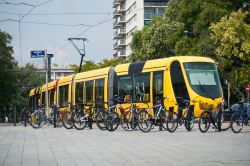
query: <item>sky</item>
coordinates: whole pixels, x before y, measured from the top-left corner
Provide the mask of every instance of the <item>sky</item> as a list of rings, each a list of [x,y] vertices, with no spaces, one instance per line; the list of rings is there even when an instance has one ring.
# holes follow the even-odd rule
[[[86,55],[83,60],[91,60],[95,62],[99,62],[105,58],[111,59],[114,52],[112,48],[113,43],[112,38],[113,34],[112,23],[113,25],[112,14],[113,10],[112,5],[113,0],[31,0],[0,0],[0,30],[8,33],[13,37],[11,44],[14,50],[14,58],[18,61],[19,65],[23,65],[27,63],[31,63],[35,65],[43,65],[43,58],[30,58],[30,50],[47,50],[47,53],[54,54],[52,60],[52,64],[64,65],[75,64],[79,65],[80,61],[80,55],[73,46],[67,39],[77,37],[89,39],[85,44],[86,46]],[[83,49],[82,42],[78,41],[77,46]],[[20,23],[20,29],[18,20],[23,17]],[[24,16],[27,12],[28,14]]]

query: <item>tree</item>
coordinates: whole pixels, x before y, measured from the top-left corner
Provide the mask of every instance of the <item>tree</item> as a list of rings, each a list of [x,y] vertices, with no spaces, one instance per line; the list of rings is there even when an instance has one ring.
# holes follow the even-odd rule
[[[18,88],[18,95],[17,93],[18,98],[19,99],[15,100],[14,105],[16,105],[18,111],[19,110],[20,110],[28,105],[28,98],[30,90],[36,87],[40,86],[45,83],[45,76],[38,73],[35,67],[31,64],[27,64],[23,67],[19,67],[18,69],[18,73],[16,85]]]
[[[12,40],[11,36],[7,33],[0,30],[0,110],[2,114],[2,115],[6,113],[7,109],[13,105],[13,102],[17,97],[18,88],[15,83],[16,83],[17,79],[17,74],[15,71],[17,68],[17,64],[14,59],[12,55],[13,51],[12,46],[10,46],[11,40]]]
[[[207,1],[197,0],[173,0],[168,2],[168,7],[165,14],[161,16],[154,17],[150,24],[141,30],[134,33],[131,45],[132,53],[130,57],[131,61],[138,61],[163,57],[175,55],[191,55],[208,56],[213,57],[215,56],[214,51],[215,48],[213,43],[211,40],[209,27],[211,24],[219,21],[221,17],[231,13],[232,11],[237,10],[242,7],[247,10],[247,4],[245,0],[234,0],[230,1],[226,0],[211,0]]]
[[[250,33],[250,25],[245,22],[249,13],[247,12],[243,12],[241,9],[236,12],[232,12],[229,16],[222,17],[220,21],[217,23],[212,24],[210,28],[211,32],[211,39],[215,42],[216,46],[215,53],[216,53],[220,68],[222,70],[223,76],[227,81],[229,81],[234,91],[238,92],[244,88],[247,83],[250,83],[250,37],[249,39]]]

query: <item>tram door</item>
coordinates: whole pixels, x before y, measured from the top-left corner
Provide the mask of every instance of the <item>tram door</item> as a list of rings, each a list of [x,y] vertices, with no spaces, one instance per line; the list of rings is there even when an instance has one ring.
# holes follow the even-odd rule
[[[156,105],[160,103],[161,102],[163,102],[164,104],[163,97],[163,71],[155,71],[157,72],[153,72],[153,105]],[[154,114],[156,111],[156,109],[154,109]]]
[[[171,80],[172,86],[176,100],[178,103],[181,102],[180,98],[183,99],[190,100],[190,98],[187,89],[186,85],[181,68],[181,66],[179,62],[178,61],[174,61],[171,65],[170,68]]]

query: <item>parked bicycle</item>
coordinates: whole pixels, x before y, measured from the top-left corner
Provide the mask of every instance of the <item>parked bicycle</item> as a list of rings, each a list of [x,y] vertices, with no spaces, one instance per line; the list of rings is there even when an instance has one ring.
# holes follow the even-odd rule
[[[157,101],[160,102],[156,105],[152,107],[149,107],[148,101],[139,101],[141,102],[145,102],[143,103],[147,104],[148,108],[145,109],[141,109],[138,113],[138,123],[139,129],[143,132],[148,132],[152,129],[153,125],[158,125],[166,130],[167,130],[167,126],[166,124],[167,120],[167,116],[168,112],[165,107],[163,101],[168,98],[166,98],[166,97],[161,100]],[[154,115],[153,116],[151,110],[154,109],[155,111]]]
[[[116,97],[112,100],[113,104],[112,106],[109,102],[109,104],[108,108],[106,112],[105,126],[108,131],[115,131],[118,127],[121,121],[118,112],[122,112],[118,109],[122,109],[121,104],[122,103],[124,99],[121,97],[114,96]]]
[[[73,128],[73,124],[74,118],[73,120],[74,114],[76,111],[76,110],[81,109],[76,106],[78,105],[72,105],[71,102],[68,102],[68,103],[70,106],[69,110],[68,108],[63,111],[62,116],[63,126],[67,129],[71,129]]]
[[[201,106],[204,111],[202,112],[198,122],[199,130],[203,133],[207,132],[211,125],[211,123],[213,124],[213,128],[221,130],[221,125],[222,125],[224,121],[224,117],[222,107],[224,103],[222,102],[217,105],[218,106],[213,107],[203,103],[200,103]]]
[[[191,131],[194,125],[194,105],[190,105],[190,102],[189,100],[184,100],[181,98],[179,98],[177,99],[181,101],[177,103],[178,107],[177,112],[171,111],[170,110],[169,115],[167,121],[167,127],[168,131],[172,133],[173,132],[178,128],[178,124],[179,125],[185,124],[184,125],[187,131]],[[195,102],[196,101],[191,101],[191,102]]]
[[[30,119],[30,123],[33,128],[41,128],[44,124],[45,123],[52,124],[57,123],[57,126],[60,127],[61,127],[61,113],[60,115],[59,111],[56,111],[56,107],[53,105],[51,105],[51,107],[48,111],[48,117],[47,114],[45,112],[45,105],[40,105],[31,115]]]
[[[239,102],[240,106],[239,110],[235,111],[232,115],[231,120],[231,128],[234,133],[240,133],[243,128],[244,124],[246,126],[250,126],[249,119],[250,121],[250,107],[248,107],[246,111],[244,111],[243,102]]]

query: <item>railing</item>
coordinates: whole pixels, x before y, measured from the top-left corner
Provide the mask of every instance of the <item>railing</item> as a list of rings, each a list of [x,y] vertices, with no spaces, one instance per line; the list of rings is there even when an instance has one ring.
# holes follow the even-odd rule
[[[144,19],[152,19],[152,17],[160,15],[164,14],[163,13],[159,13],[151,14],[144,13]]]
[[[144,2],[144,6],[146,7],[153,6],[167,6],[167,1],[165,2]]]

